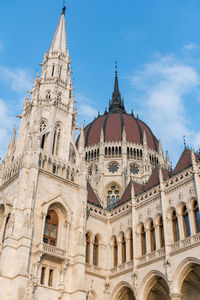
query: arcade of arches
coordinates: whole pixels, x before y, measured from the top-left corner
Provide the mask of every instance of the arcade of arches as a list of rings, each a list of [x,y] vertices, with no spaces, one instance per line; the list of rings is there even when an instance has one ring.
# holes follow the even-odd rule
[[[143,300],[168,300],[172,299],[189,300],[200,300],[200,265],[191,264],[185,273],[185,274],[181,287],[180,294],[180,298],[174,298],[174,294],[170,295],[170,293],[168,285],[166,281],[162,278],[158,276],[154,276],[150,282],[149,287],[146,292]],[[117,295],[116,300],[134,300],[136,299],[132,290],[128,287],[124,286],[125,287],[122,287]]]

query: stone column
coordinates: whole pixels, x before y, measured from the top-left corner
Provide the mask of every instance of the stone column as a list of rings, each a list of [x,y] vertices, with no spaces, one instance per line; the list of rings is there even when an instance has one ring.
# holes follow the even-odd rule
[[[90,253],[89,264],[93,264],[93,249],[94,241],[95,240],[91,239],[90,244]]]
[[[181,300],[182,299],[182,295],[178,293],[172,293],[174,294],[170,294],[170,299],[173,300]]]
[[[190,205],[188,207],[188,212],[189,220],[191,235],[195,235],[196,233],[195,217],[194,211],[192,207],[192,203],[190,203]]]
[[[184,239],[185,238],[184,229],[183,218],[181,210],[183,208],[179,208],[179,210],[177,212],[178,223],[180,236],[180,240]]]
[[[131,243],[130,237],[127,237],[126,240],[126,262],[129,262],[130,260],[130,241]]]
[[[156,221],[155,226],[155,232],[156,246],[156,250],[161,248],[161,240],[160,231],[160,227],[158,223]]]

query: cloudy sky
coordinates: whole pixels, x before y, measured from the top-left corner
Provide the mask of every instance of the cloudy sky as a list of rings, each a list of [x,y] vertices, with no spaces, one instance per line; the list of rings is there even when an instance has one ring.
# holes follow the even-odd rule
[[[155,0],[108,0],[95,1],[91,0],[74,0],[67,2],[67,27],[68,45],[72,61],[75,95],[78,102],[79,124],[83,121],[87,124],[99,111],[103,113],[113,90],[114,62],[118,61],[120,89],[125,101],[127,112],[131,110],[150,126],[155,135],[161,140],[164,150],[168,149],[174,166],[183,149],[183,138],[185,134],[187,145],[197,150],[200,143],[199,113],[200,109],[200,0],[169,0],[165,1]],[[14,116],[19,115],[26,95],[26,91],[31,89],[36,70],[40,71],[39,63],[42,62],[44,52],[48,49],[60,15],[63,1],[53,0],[20,1],[0,1],[0,157],[4,156],[13,126],[19,126],[19,120]]]

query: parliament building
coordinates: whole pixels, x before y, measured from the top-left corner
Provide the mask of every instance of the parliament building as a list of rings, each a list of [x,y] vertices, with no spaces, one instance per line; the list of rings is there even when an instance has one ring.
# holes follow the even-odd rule
[[[117,69],[115,71],[113,93],[106,110],[86,126],[77,127],[77,113],[71,76],[70,57],[66,39],[65,11],[64,7],[49,49],[44,55],[40,74],[36,75],[31,93],[26,97],[20,117],[20,125],[17,133],[14,127],[7,153],[0,166],[0,299],[5,300],[192,300],[200,300],[200,155],[190,148],[185,147],[174,169],[172,169],[168,152],[163,154],[162,146],[147,124],[132,113],[127,112],[124,101],[120,94]],[[79,129],[78,139],[76,133]]]

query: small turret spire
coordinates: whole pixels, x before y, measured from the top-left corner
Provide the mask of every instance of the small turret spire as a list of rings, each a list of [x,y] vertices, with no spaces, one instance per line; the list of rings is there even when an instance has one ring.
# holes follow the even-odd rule
[[[121,97],[120,91],[119,90],[118,75],[117,66],[117,62],[115,62],[115,77],[114,86],[114,90],[112,94],[112,98],[109,102],[109,112],[111,112],[120,111],[125,112],[124,101]]]

